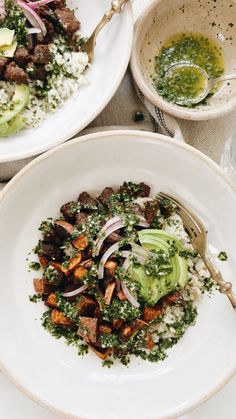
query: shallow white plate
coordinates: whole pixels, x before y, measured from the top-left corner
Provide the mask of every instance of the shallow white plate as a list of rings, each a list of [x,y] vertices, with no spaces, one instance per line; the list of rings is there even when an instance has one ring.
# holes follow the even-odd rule
[[[203,219],[209,232],[209,243],[229,254],[229,262],[218,262],[224,276],[236,285],[235,276],[236,263],[235,256],[236,227],[235,223],[236,191],[216,164],[191,147],[159,135],[134,131],[116,131],[90,135],[65,144],[35,160],[18,174],[2,192],[0,203],[0,275],[1,281],[0,306],[0,366],[15,384],[30,397],[56,412],[75,418],[79,417],[99,419],[134,418],[165,419],[179,416],[208,399],[227,382],[236,371],[236,315],[226,297],[217,293],[210,299],[206,297],[199,303],[199,314],[196,325],[189,329],[180,342],[169,351],[169,357],[161,364],[152,364],[134,359],[129,368],[118,365],[110,369],[104,369],[94,353],[82,358],[78,357],[75,349],[67,347],[63,341],[54,340],[41,326],[39,318],[44,309],[41,304],[36,305],[29,302],[28,295],[33,293],[32,281],[34,274],[28,272],[26,258],[29,251],[35,244],[39,236],[37,229],[42,219],[56,215],[61,204],[77,197],[82,190],[97,192],[107,185],[118,185],[125,180],[144,181],[152,186],[154,193],[161,189],[177,194],[188,202]]]
[[[66,101],[65,105],[59,109],[54,113],[49,113],[47,117],[39,127],[22,131],[12,137],[6,138],[0,138],[0,162],[13,161],[33,156],[43,152],[67,140],[79,132],[86,126],[103,110],[117,90],[127,68],[131,50],[133,34],[133,24],[131,4],[128,4],[123,12],[114,16],[112,20],[103,30],[100,34],[98,39],[94,61],[92,67],[86,72],[88,84],[79,88],[73,97]],[[71,4],[78,8],[77,16],[81,22],[81,33],[85,36],[90,35],[104,13],[111,7],[111,0],[68,0]]]

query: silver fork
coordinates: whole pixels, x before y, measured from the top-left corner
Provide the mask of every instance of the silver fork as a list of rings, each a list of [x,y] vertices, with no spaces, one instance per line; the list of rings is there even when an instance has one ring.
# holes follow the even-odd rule
[[[236,309],[236,296],[232,290],[232,283],[224,280],[220,272],[213,264],[210,260],[207,251],[207,233],[204,226],[202,222],[196,214],[187,206],[185,204],[174,197],[162,192],[161,191],[158,195],[159,198],[169,199],[172,203],[176,205],[179,214],[183,221],[184,226],[190,236],[192,245],[193,245],[194,249],[198,251],[212,277],[219,286],[220,292],[226,295],[230,301],[234,309]]]

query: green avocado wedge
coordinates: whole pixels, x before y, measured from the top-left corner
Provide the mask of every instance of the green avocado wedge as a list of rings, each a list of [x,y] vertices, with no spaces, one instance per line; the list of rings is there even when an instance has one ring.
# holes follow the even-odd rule
[[[170,260],[172,267],[172,272],[162,276],[156,277],[147,275],[143,267],[131,268],[133,277],[140,285],[140,293],[144,300],[150,305],[154,305],[163,297],[171,292],[178,286],[185,287],[188,280],[188,276],[187,261],[176,253]],[[183,250],[184,248],[181,242],[174,236],[161,230],[151,230],[143,230],[138,233],[140,242],[143,248],[148,251],[154,250],[159,251],[161,250],[167,253],[169,252],[171,244],[174,244],[178,250]]]
[[[14,134],[24,128],[25,124],[24,119],[21,114],[18,114],[17,116],[8,122],[4,122],[4,123],[0,125],[0,137],[9,137],[9,136]]]
[[[28,86],[24,84],[19,84],[21,85],[16,85],[14,94],[11,101],[2,109],[0,107],[0,126],[16,117],[23,109],[27,104],[29,97],[29,88]]]

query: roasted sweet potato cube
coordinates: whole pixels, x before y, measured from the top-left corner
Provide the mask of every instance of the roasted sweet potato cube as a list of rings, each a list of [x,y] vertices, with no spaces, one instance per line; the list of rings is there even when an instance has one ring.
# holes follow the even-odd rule
[[[38,294],[42,295],[44,292],[44,280],[42,279],[38,279],[36,278],[33,280],[35,292]]]
[[[113,328],[118,330],[121,329],[121,328],[124,324],[124,320],[120,319],[114,319],[112,323],[113,327]]]
[[[95,352],[97,356],[104,360],[111,354],[112,350],[111,348],[105,348],[107,349],[101,348],[99,347],[90,343],[89,344],[88,346]]]
[[[99,334],[111,334],[112,332],[112,327],[108,325],[104,324],[100,324],[99,327]]]
[[[42,267],[46,267],[47,266],[49,262],[47,258],[43,256],[39,256],[39,260],[40,264]]]
[[[83,295],[77,305],[78,309],[78,314],[79,316],[94,317],[95,311],[98,306],[97,302],[93,299],[91,297],[87,296]]]
[[[46,305],[51,308],[58,308],[57,299],[57,297],[55,293],[50,293],[45,301],[45,305]]]
[[[88,275],[88,271],[85,267],[81,266],[78,266],[80,267],[77,267],[73,274],[73,276],[75,281],[82,281],[85,277],[86,279],[87,273]]]
[[[125,301],[127,299],[123,291],[121,289],[117,294],[117,296],[120,300],[121,301]]]
[[[36,293],[41,295],[44,294],[49,294],[55,290],[55,287],[48,284],[47,285],[44,279],[34,279],[34,288]]]
[[[52,262],[51,265],[55,267],[58,270],[62,272],[65,276],[69,276],[70,274],[70,273],[69,269],[63,266],[63,264],[55,262]]]
[[[172,305],[176,304],[183,305],[185,304],[185,301],[181,292],[180,291],[176,291],[176,292],[169,294],[164,297],[163,297],[162,301],[168,305]]]
[[[72,241],[73,246],[78,249],[81,250],[81,251],[86,249],[89,245],[89,240],[87,236],[86,235],[82,235],[78,237]]]
[[[163,309],[161,305],[156,305],[158,306],[149,307],[145,307],[144,309],[143,316],[143,320],[146,322],[152,322],[150,321],[154,320],[159,317],[163,314]]]
[[[90,342],[94,343],[97,341],[98,329],[98,319],[96,318],[84,317],[80,317],[80,322],[79,327],[77,332],[79,336],[81,336],[85,341],[86,342]]]
[[[114,291],[116,286],[116,282],[114,282],[116,281],[109,283],[106,288],[104,300],[105,302],[105,304],[110,305]]]
[[[114,278],[115,278],[115,271],[117,267],[117,263],[114,261],[107,261],[105,264],[105,272],[109,277]]]
[[[73,325],[73,321],[69,318],[63,314],[64,313],[56,309],[53,309],[51,312],[51,321],[54,325],[59,326],[71,326]]]
[[[152,338],[152,336],[150,332],[147,332],[145,339],[146,341],[146,345],[147,349],[151,350],[155,347],[155,343]]]
[[[147,325],[144,321],[140,320],[136,320],[131,323],[122,327],[120,334],[120,340],[125,343],[129,341],[128,340],[141,330],[141,329]]]
[[[67,239],[65,238],[71,237],[71,235],[74,231],[75,230],[74,226],[66,221],[62,220],[58,220],[54,222],[56,223],[55,224],[54,228],[59,237],[63,238],[61,239]]]
[[[82,259],[82,255],[81,252],[78,252],[75,257],[71,258],[69,261],[68,268],[69,272],[73,272],[79,265]]]

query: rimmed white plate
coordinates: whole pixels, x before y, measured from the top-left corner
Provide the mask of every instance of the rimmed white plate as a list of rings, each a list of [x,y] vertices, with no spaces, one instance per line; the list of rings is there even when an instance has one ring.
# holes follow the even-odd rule
[[[220,250],[225,250],[229,256],[228,263],[218,262],[223,275],[236,286],[235,276],[236,262],[234,257],[236,230],[235,221],[236,191],[219,167],[208,158],[191,147],[159,135],[134,131],[115,131],[91,135],[69,142],[49,152],[35,160],[18,174],[2,192],[0,202],[0,246],[1,250],[0,277],[2,282],[0,298],[0,366],[15,384],[32,399],[60,414],[73,418],[81,417],[99,419],[135,418],[162,419],[178,417],[199,405],[215,394],[236,372],[235,348],[236,344],[236,315],[226,297],[217,293],[210,299],[205,296],[199,304],[199,314],[196,325],[190,328],[178,344],[169,351],[169,356],[163,363],[153,364],[134,359],[129,368],[118,365],[110,369],[104,369],[93,353],[83,358],[78,357],[75,349],[67,347],[64,342],[55,340],[42,329],[39,319],[44,309],[41,304],[35,305],[29,302],[28,295],[33,293],[32,280],[34,275],[28,272],[26,259],[28,252],[35,244],[39,236],[37,228],[41,220],[56,214],[61,204],[77,197],[82,190],[97,192],[107,185],[117,185],[125,180],[144,181],[152,186],[154,193],[161,189],[177,194],[190,204],[204,221],[209,234],[209,243]]]
[[[79,132],[85,127],[103,110],[117,90],[128,65],[131,50],[133,35],[133,25],[132,8],[130,2],[125,8],[122,13],[114,16],[112,20],[103,30],[100,34],[98,39],[95,58],[92,67],[86,72],[88,84],[80,87],[73,97],[66,101],[64,105],[54,113],[49,113],[46,118],[39,127],[21,131],[17,134],[8,138],[0,138],[0,162],[14,161],[37,155],[67,140]],[[85,36],[90,35],[102,16],[111,6],[111,0],[69,0],[71,4],[78,8],[77,15],[81,23],[81,33]]]

